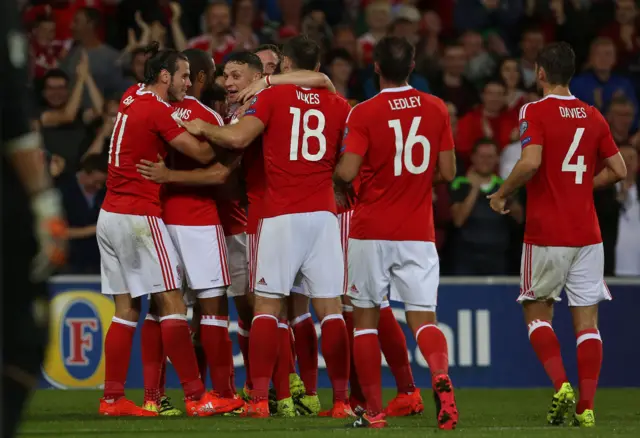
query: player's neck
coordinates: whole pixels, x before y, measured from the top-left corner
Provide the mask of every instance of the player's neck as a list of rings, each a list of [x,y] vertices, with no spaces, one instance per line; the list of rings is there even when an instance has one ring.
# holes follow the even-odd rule
[[[548,85],[550,86],[545,86],[543,90],[543,96],[545,97],[549,95],[566,96],[572,96],[571,92],[569,90],[568,86],[552,85]]]
[[[381,91],[385,89],[393,88],[397,88],[404,87],[410,85],[406,81],[400,84],[394,83],[387,81],[381,77],[380,78],[380,89]]]
[[[168,94],[168,90],[164,87],[162,87],[157,84],[152,84],[154,85],[148,85],[145,87],[145,91],[149,91],[155,94],[165,101],[169,101]]]

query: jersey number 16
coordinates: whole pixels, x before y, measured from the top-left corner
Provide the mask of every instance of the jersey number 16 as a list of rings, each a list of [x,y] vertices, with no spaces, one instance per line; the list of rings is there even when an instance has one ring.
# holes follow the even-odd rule
[[[430,160],[430,142],[425,136],[417,134],[421,121],[421,117],[414,117],[411,124],[408,135],[405,140],[402,130],[402,127],[399,119],[390,120],[387,125],[394,130],[395,136],[394,176],[400,176],[403,171],[403,167],[410,173],[415,175],[424,173],[428,168]],[[423,149],[423,160],[421,164],[417,166],[413,163],[413,149],[419,143]]]

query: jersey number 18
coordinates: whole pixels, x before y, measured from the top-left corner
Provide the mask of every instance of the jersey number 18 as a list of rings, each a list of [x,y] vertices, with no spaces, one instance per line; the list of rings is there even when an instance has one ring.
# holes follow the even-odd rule
[[[314,162],[319,161],[324,157],[326,150],[326,139],[323,133],[326,123],[324,114],[320,111],[315,109],[310,109],[301,114],[303,112],[298,108],[290,107],[290,112],[293,116],[290,146],[290,161],[298,161],[298,151],[301,150],[302,156],[305,160]],[[309,148],[309,138],[317,138],[320,147],[316,153],[310,153]],[[309,123],[311,118],[317,119],[317,128],[310,128]],[[303,126],[302,138],[300,142],[300,131],[301,117]]]

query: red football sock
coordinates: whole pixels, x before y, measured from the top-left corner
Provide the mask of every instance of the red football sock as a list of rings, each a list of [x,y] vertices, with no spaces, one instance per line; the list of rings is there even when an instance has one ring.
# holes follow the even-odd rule
[[[365,397],[367,411],[369,415],[375,416],[382,412],[381,360],[382,357],[379,344],[378,331],[374,329],[356,329],[354,336],[354,359],[358,375],[359,382]]]
[[[416,340],[423,356],[426,360],[430,369],[432,376],[443,374],[448,374],[448,351],[446,339],[441,330],[435,324],[425,324],[416,331]]]
[[[315,326],[310,313],[294,318],[292,323],[295,340],[295,350],[301,379],[304,383],[307,395],[317,395],[318,365],[318,340]]]
[[[137,323],[125,320],[117,317],[113,317],[105,339],[105,373],[104,396],[105,399],[115,400],[124,396],[124,389],[128,371],[133,340]]]
[[[282,400],[291,397],[289,381],[291,350],[289,327],[287,321],[286,320],[278,322],[279,349],[278,358],[274,369],[273,378],[274,387],[276,392],[276,400]]]
[[[165,395],[166,393],[166,354],[161,365],[160,379],[160,383],[159,388],[161,397]]]
[[[234,393],[230,384],[231,370],[233,366],[232,347],[229,337],[228,330],[228,317],[224,316],[202,315],[200,323],[200,341],[203,349],[204,349],[211,375],[212,383],[214,390],[221,396],[227,398],[233,397]]]
[[[296,374],[295,362],[296,364],[295,341],[293,332],[289,326],[288,321],[287,322],[289,342],[289,374]]]
[[[160,385],[161,375],[165,357],[162,346],[162,337],[159,318],[148,313],[141,328],[141,355],[143,370],[144,394],[144,400],[159,403],[161,395],[160,390]]]
[[[348,336],[344,320],[341,314],[332,314],[326,316],[321,322],[321,343],[322,353],[326,362],[327,372],[333,388],[333,401],[348,401],[348,386],[350,362]]]
[[[563,383],[568,382],[568,380],[561,355],[560,345],[555,333],[549,321],[535,320],[528,325],[529,339],[532,346],[539,360],[542,364],[547,374],[551,380],[556,391],[560,389]]]
[[[354,339],[353,316],[353,308],[350,306],[343,306],[344,312],[343,310],[343,315],[349,338],[350,358],[350,375],[349,379],[350,387],[350,396],[364,404],[365,398],[359,383],[354,355]]]
[[[603,356],[602,341],[598,329],[588,329],[582,331],[577,334],[577,358],[579,385],[579,400],[576,407],[576,413],[581,414],[587,409],[593,410],[594,406],[594,402]]]
[[[252,396],[255,401],[263,400],[268,398],[269,385],[278,357],[278,353],[280,341],[278,325],[278,320],[274,315],[258,314],[253,319],[250,333],[249,348],[251,378],[253,385]]]
[[[407,394],[415,391],[415,384],[408,358],[408,353],[405,336],[399,324],[394,315],[391,307],[387,303],[386,307],[381,306],[378,327],[380,344],[382,352],[395,378],[398,392]]]
[[[246,375],[245,385],[251,390],[253,387],[251,380],[251,376],[249,354],[249,334],[250,326],[246,327],[242,321],[238,321],[238,330],[237,335],[239,347],[243,357],[244,364]]]
[[[160,317],[163,343],[163,349],[171,361],[178,375],[187,399],[196,400],[200,399],[205,392],[205,388],[200,378],[196,357],[191,338],[189,327],[185,315],[176,314]]]
[[[207,384],[206,380],[208,367],[206,354],[201,344],[201,340],[198,340],[194,347],[200,378],[206,388]]]

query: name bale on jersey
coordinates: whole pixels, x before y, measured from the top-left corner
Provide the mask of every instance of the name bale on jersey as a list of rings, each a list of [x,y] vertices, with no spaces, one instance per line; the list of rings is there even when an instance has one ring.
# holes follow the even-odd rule
[[[296,95],[298,100],[303,101],[305,104],[310,105],[319,105],[320,103],[320,95],[316,93],[304,93],[300,90],[296,90]]]
[[[401,110],[419,107],[421,106],[420,96],[411,96],[407,98],[392,99],[388,101],[390,108],[395,111],[397,110]]]
[[[561,106],[559,108],[561,116],[564,118],[582,119],[586,119],[588,117],[584,108],[569,108]]]

